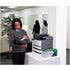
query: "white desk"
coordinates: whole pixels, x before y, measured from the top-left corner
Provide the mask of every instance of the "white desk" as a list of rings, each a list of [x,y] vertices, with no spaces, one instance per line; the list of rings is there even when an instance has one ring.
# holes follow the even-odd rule
[[[59,65],[60,63],[60,58],[58,56],[45,58],[41,57],[41,55],[36,53],[30,52],[32,53],[26,53],[25,58],[25,64],[28,65]]]

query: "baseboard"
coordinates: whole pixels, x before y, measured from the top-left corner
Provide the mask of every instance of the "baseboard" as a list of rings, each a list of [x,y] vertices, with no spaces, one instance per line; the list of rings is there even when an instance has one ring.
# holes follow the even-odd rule
[[[1,56],[6,55],[7,55],[7,52],[4,52],[0,53]]]
[[[70,48],[65,48],[68,50],[70,50]]]

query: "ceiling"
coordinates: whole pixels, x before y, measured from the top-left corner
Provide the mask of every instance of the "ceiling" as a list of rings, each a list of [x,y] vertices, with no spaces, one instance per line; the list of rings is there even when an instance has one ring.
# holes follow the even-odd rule
[[[5,9],[7,10],[2,10],[2,12],[6,12],[13,11],[17,11],[29,8],[38,7],[36,6],[16,6],[15,8],[11,8],[8,6],[1,6],[1,9]]]

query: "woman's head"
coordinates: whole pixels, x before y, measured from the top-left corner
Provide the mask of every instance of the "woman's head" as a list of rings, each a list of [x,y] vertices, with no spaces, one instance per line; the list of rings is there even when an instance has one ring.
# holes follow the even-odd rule
[[[19,31],[22,27],[22,23],[20,19],[16,18],[15,17],[12,21],[12,28],[13,30],[18,29]]]
[[[39,23],[38,19],[37,21],[36,19],[35,24],[36,26],[40,26]]]
[[[43,24],[46,26],[48,26],[48,24],[46,20],[43,20]]]

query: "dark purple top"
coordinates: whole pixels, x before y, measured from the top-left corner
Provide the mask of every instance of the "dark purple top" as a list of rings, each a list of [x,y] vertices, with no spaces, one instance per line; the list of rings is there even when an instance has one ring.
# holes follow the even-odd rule
[[[27,35],[26,31],[21,29],[21,31],[19,32],[15,31],[17,30],[12,30],[10,34],[9,43],[10,41],[10,46],[12,46],[12,52],[24,52],[25,51],[25,47],[19,47],[22,45],[18,44],[15,44],[14,41],[15,39],[16,41],[22,39],[24,36],[25,34],[27,37],[27,43],[31,42],[30,41],[29,37]],[[23,42],[24,42],[24,41],[23,40]]]

